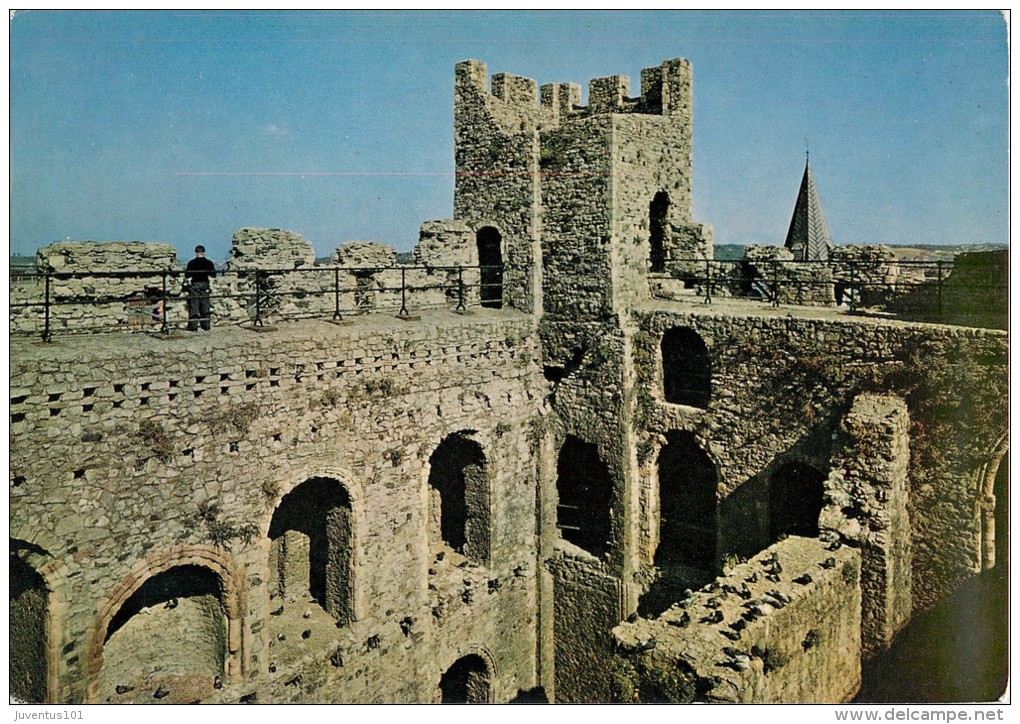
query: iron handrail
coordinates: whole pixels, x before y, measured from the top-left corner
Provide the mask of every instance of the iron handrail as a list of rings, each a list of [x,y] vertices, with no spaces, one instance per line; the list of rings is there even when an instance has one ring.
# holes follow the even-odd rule
[[[244,300],[243,308],[254,315],[249,321],[259,327],[270,314],[282,320],[320,318],[343,319],[344,315],[394,311],[396,305],[376,302],[380,296],[400,293],[398,317],[412,319],[407,306],[422,310],[454,307],[457,312],[465,312],[468,306],[480,306],[486,303],[484,290],[502,289],[502,282],[485,281],[483,271],[488,270],[504,271],[503,265],[457,265],[400,264],[391,266],[370,266],[352,267],[335,265],[294,268],[262,267],[216,270],[212,287],[221,286],[221,291],[209,294],[209,300]],[[16,279],[43,281],[41,299],[11,300],[8,307],[12,311],[36,307],[42,310],[42,329],[15,330],[12,317],[12,334],[41,334],[45,342],[52,339],[56,308],[74,306],[97,308],[106,305],[141,303],[157,305],[159,332],[169,333],[171,325],[167,309],[169,304],[188,299],[188,273],[180,267],[123,270],[75,271],[30,268],[26,266]],[[272,309],[280,300],[333,297],[331,309],[306,313]],[[59,288],[59,282],[113,279],[113,290],[69,293]],[[61,334],[123,329],[123,321],[112,324],[84,324],[61,330]],[[282,288],[276,283],[283,279],[292,280],[308,274],[332,278],[313,287],[296,281],[294,288]],[[447,302],[439,303],[413,299],[415,294],[444,291]],[[249,282],[253,289],[237,291],[222,288],[222,282],[232,278],[238,283]],[[400,283],[380,283],[376,275],[400,272]],[[464,272],[478,270],[479,282],[465,281]],[[355,294],[355,306],[345,309],[341,298]],[[359,286],[359,280],[366,277],[377,279],[367,290]],[[426,278],[420,282],[408,279],[408,272],[419,272]],[[118,282],[134,283],[131,288],[120,290],[115,287]],[[371,303],[358,303],[359,293],[372,298]],[[429,278],[446,274],[447,278],[433,281]],[[476,298],[470,298],[470,290],[479,290]]]
[[[720,289],[727,288],[733,298],[760,299],[776,306],[780,304],[802,305],[804,296],[814,289],[832,289],[832,302],[846,302],[850,312],[860,311],[869,297],[876,309],[896,301],[931,306],[938,320],[947,316],[946,295],[964,289],[968,292],[1008,292],[1008,267],[994,260],[969,259],[965,260],[834,259],[801,261],[782,259],[707,259],[696,255],[667,259],[667,272],[648,272],[649,281],[681,281],[708,305]],[[811,273],[799,275],[794,272],[813,269],[827,269],[830,273],[823,277]],[[675,297],[667,291],[658,290],[652,285],[651,296],[668,299]],[[814,298],[807,301],[817,305],[822,299]],[[930,292],[931,300],[920,294]],[[908,314],[902,308],[896,308],[899,313]]]

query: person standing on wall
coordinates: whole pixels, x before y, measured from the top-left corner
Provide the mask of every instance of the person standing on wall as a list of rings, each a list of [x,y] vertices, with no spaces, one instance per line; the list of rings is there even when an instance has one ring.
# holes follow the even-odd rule
[[[211,326],[211,295],[210,280],[215,274],[215,267],[212,261],[206,258],[204,246],[199,245],[195,247],[196,257],[187,263],[185,271],[185,285],[188,297],[188,321],[187,330],[196,332],[200,324],[203,330],[209,330]]]

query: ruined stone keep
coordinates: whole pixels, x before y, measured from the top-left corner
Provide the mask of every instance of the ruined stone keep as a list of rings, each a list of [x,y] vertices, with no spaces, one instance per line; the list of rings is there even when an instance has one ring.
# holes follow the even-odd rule
[[[686,59],[643,69],[637,97],[624,75],[593,79],[585,107],[575,83],[543,85],[466,60],[455,67],[455,219],[424,223],[410,271],[385,246],[355,241],[338,247],[326,269],[350,275],[349,304],[363,313],[341,326],[299,292],[281,304],[302,317],[259,332],[243,327],[246,277],[220,282],[238,293],[215,308],[213,332],[191,336],[124,333],[11,341],[11,692],[21,700],[59,702],[322,702],[693,701],[842,702],[856,695],[863,670],[916,613],[931,608],[966,578],[994,566],[1005,493],[1007,334],[999,330],[843,314],[821,298],[774,307],[652,295],[656,274],[682,281],[713,259],[711,230],[691,215],[692,69]],[[236,234],[229,266],[239,273],[263,266],[315,272],[310,244],[281,230],[243,229]],[[465,314],[443,291],[426,291],[421,313],[401,320],[381,310],[393,278],[456,280],[455,265],[471,266],[475,291]],[[40,265],[102,269],[109,247],[89,243],[40,250]],[[175,264],[172,247],[124,246],[142,264]]]

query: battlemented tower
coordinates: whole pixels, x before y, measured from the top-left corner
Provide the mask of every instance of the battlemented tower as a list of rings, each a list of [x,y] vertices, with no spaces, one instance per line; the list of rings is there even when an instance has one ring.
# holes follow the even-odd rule
[[[456,66],[455,109],[456,183],[454,217],[498,231],[506,258],[505,287],[509,306],[543,312],[551,318],[600,318],[626,309],[647,295],[647,272],[666,272],[680,256],[711,257],[710,229],[691,220],[691,65],[686,59],[671,59],[641,72],[641,95],[630,97],[630,79],[619,74],[590,80],[587,105],[581,105],[581,88],[575,83],[552,83],[538,88],[534,80],[505,73],[493,74],[490,87],[485,63],[471,59]]]

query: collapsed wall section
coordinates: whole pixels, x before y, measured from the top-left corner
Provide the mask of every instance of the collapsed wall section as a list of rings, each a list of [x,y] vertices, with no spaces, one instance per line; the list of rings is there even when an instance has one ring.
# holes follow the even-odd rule
[[[462,221],[437,221],[424,224],[410,264],[400,264],[394,248],[377,242],[347,241],[338,245],[328,260],[317,262],[310,242],[290,231],[249,227],[235,231],[227,264],[211,278],[211,325],[269,323],[305,318],[340,319],[349,315],[382,312],[406,314],[428,309],[467,310],[502,294],[502,260],[491,261],[481,272],[475,232]],[[188,323],[188,281],[170,245],[136,242],[69,242],[50,245],[38,252],[36,268],[12,277],[11,327],[13,332],[59,334],[106,331],[165,332]]]
[[[11,279],[11,306],[10,323],[12,332],[40,332],[48,323],[52,329],[85,331],[119,326],[129,329],[143,329],[152,324],[152,310],[163,290],[164,279],[180,271],[175,248],[167,244],[131,241],[97,242],[56,242],[36,251],[35,270],[30,274],[23,273]],[[50,309],[46,309],[43,303],[48,294]]]
[[[646,702],[809,703],[839,703],[851,700],[860,686],[860,558],[856,551],[845,547],[833,551],[819,540],[792,537],[773,545],[656,618],[622,623],[613,630],[619,660],[613,672],[617,678],[617,692],[622,700]],[[780,581],[768,580],[774,574]]]
[[[820,524],[822,528],[837,532],[842,538],[860,548],[862,559],[862,592],[864,607],[862,618],[863,654],[870,657],[889,647],[897,633],[908,621],[912,613],[910,517],[908,511],[909,418],[905,401],[894,396],[865,393],[856,398],[840,426],[830,479],[826,482],[827,507],[821,513]]]

